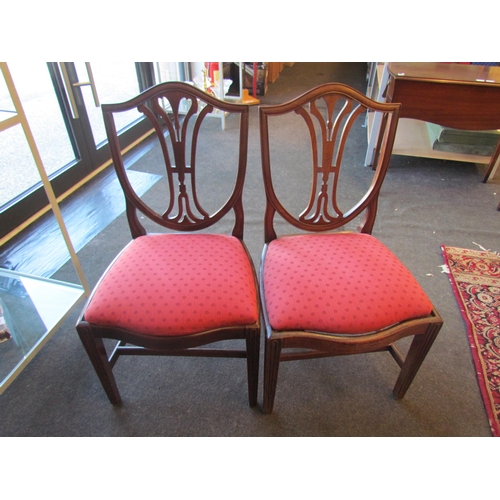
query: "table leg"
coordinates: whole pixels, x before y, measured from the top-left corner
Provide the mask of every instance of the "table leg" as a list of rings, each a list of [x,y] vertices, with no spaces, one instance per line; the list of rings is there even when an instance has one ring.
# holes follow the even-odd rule
[[[489,177],[493,177],[500,163],[500,139],[491,158],[488,169],[483,180],[484,184],[485,183],[491,178]],[[500,209],[500,204],[499,206],[499,211]]]

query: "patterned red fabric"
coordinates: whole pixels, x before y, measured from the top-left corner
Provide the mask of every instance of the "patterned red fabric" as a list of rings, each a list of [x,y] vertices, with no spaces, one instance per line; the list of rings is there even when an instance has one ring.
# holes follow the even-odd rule
[[[359,334],[379,330],[404,320],[428,315],[432,310],[432,305],[425,293],[409,271],[388,248],[370,235],[351,233],[291,236],[273,240],[269,245],[265,259],[263,278],[265,302],[271,326],[277,330],[307,330],[334,333]]]
[[[92,324],[122,327],[140,333],[159,336],[177,336],[191,334],[221,327],[250,325],[258,320],[257,295],[251,266],[241,242],[233,236],[198,234],[164,234],[143,236],[135,239],[128,245],[107,273],[98,288],[85,313],[85,320]]]

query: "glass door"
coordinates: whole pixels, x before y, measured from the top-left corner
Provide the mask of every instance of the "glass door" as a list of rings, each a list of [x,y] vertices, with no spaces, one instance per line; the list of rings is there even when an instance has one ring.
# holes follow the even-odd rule
[[[100,105],[104,103],[119,102],[129,99],[153,84],[153,67],[152,63],[114,62],[84,63],[41,63],[9,62],[8,66],[24,108],[38,148],[56,196],[63,194],[110,159]],[[0,238],[6,235],[45,207],[48,202],[33,159],[21,127],[16,126],[0,132]],[[137,114],[130,112],[120,123],[120,139],[124,148],[147,132],[147,124],[139,120]],[[13,108],[4,81],[0,81],[0,122],[8,117]]]

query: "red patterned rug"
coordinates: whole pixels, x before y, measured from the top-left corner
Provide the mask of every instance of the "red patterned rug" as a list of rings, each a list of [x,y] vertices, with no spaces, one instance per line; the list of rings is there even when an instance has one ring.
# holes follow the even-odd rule
[[[500,437],[500,256],[492,252],[448,247],[442,245],[442,249],[445,263],[448,267],[451,284],[467,327],[467,332],[477,373],[478,381],[493,436]]]

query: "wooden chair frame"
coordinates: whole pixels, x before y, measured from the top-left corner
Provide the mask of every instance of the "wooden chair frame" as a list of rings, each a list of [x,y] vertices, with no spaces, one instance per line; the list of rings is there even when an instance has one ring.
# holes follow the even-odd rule
[[[167,230],[186,232],[200,231],[214,225],[230,212],[234,212],[234,224],[231,235],[239,239],[245,251],[252,269],[259,303],[257,278],[250,254],[243,241],[244,218],[242,196],[247,161],[249,106],[221,101],[184,82],[167,82],[155,86],[124,103],[101,105],[113,161],[126,201],[126,213],[133,239],[148,234],[138,216],[138,212]],[[105,391],[112,404],[121,404],[121,398],[112,369],[121,355],[189,356],[247,358],[249,404],[254,407],[257,402],[260,338],[260,317],[255,323],[240,327],[226,327],[184,336],[157,337],[119,328],[91,324],[85,320],[85,312],[107,271],[94,289],[77,322],[77,331]],[[221,208],[213,214],[207,213],[201,206],[196,195],[195,171],[198,134],[202,121],[215,109],[239,116],[239,154],[236,179],[233,193]],[[164,158],[169,186],[169,202],[166,211],[162,214],[155,212],[136,194],[127,176],[113,114],[137,108],[149,120],[159,139]],[[245,339],[245,349],[197,348],[205,345],[232,339]],[[188,121],[195,120],[192,145],[189,153],[185,150]],[[102,339],[113,339],[119,341],[109,357]],[[171,108],[168,114],[160,104],[161,99],[168,99]],[[181,112],[180,102],[184,99],[190,104],[187,113]],[[191,176],[192,193],[190,197],[186,186],[186,176]],[[173,149],[173,161],[167,147],[169,139]],[[179,213],[173,214],[176,206]]]
[[[443,322],[435,308],[428,317],[405,321],[378,332],[358,335],[335,334],[306,331],[277,331],[270,326],[265,301],[263,273],[269,243],[277,238],[274,221],[277,214],[286,222],[304,232],[329,232],[339,229],[352,220],[364,213],[364,219],[357,229],[360,233],[371,234],[375,220],[379,193],[389,165],[399,117],[400,105],[396,103],[379,103],[345,85],[332,83],[319,86],[287,103],[271,106],[261,106],[259,111],[262,166],[266,197],[265,224],[265,243],[261,261],[260,280],[262,307],[266,333],[265,342],[264,391],[263,412],[269,415],[273,410],[280,361],[285,361],[384,351],[389,350],[401,369],[393,391],[395,398],[403,398],[440,330]],[[313,147],[313,188],[309,205],[299,217],[292,215],[279,200],[274,188],[271,172],[269,118],[293,112],[303,117],[310,131]],[[373,163],[374,177],[371,185],[358,204],[345,214],[336,209],[335,195],[336,181],[340,168],[344,145],[344,134],[348,133],[356,117],[368,110],[383,113],[381,131],[377,142],[375,158]],[[330,198],[335,214],[329,213],[325,203],[319,206],[318,198],[314,198],[316,178],[321,175],[327,189],[326,171],[336,174]],[[405,359],[399,352],[394,344],[397,340],[410,336],[414,337]],[[313,130],[312,117],[316,117],[321,129],[322,157],[318,160],[318,150]],[[314,101],[318,99],[325,99],[329,119],[325,120],[318,111]],[[336,119],[332,116],[339,98],[347,102]],[[306,216],[316,208],[319,212],[311,219]],[[337,152],[334,146],[336,136],[339,140]]]

